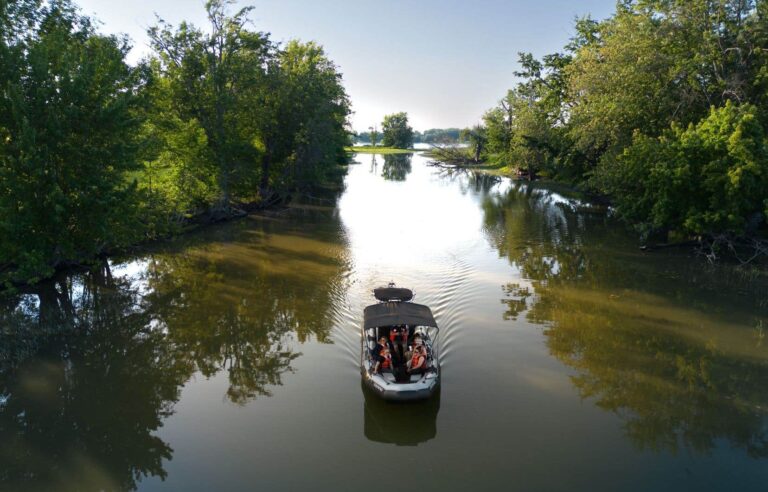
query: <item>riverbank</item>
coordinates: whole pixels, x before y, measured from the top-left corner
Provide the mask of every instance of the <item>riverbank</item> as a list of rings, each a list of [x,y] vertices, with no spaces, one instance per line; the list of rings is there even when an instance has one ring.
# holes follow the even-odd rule
[[[344,190],[343,182],[348,170],[348,165],[337,165],[335,170],[328,172],[326,178],[312,186],[299,190],[273,190],[266,198],[247,202],[239,201],[232,201],[227,210],[210,209],[203,212],[185,214],[167,219],[168,223],[162,232],[133,243],[119,247],[107,247],[90,257],[76,261],[64,261],[46,266],[45,273],[39,272],[32,276],[22,277],[17,267],[12,264],[0,265],[0,297],[14,294],[20,289],[28,288],[63,274],[86,271],[111,259],[128,255],[137,255],[151,250],[161,244],[170,242],[187,235],[209,227],[251,216],[274,213],[278,213],[289,207],[291,203],[305,199],[312,201],[333,199]]]
[[[738,267],[755,268],[762,271],[768,270],[768,238],[757,230],[747,234],[735,234],[725,231],[702,234],[687,234],[672,228],[649,229],[624,217],[622,222],[627,230],[632,232],[637,238],[639,249],[645,252],[664,249],[682,249],[705,259],[708,263],[723,262]],[[475,164],[470,161],[446,160],[431,152],[425,152],[424,156],[433,159],[434,165],[475,171],[494,176],[504,177],[542,187],[567,197],[576,199],[589,204],[581,209],[586,213],[616,213],[616,205],[611,196],[597,192],[575,183],[554,179],[543,172],[532,180],[526,175],[521,175],[510,166],[492,164],[486,161]]]

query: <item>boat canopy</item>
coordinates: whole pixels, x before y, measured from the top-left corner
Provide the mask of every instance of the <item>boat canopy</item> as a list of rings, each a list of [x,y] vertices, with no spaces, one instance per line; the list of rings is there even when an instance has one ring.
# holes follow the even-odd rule
[[[367,329],[379,327],[401,325],[412,325],[419,326],[438,327],[430,309],[426,306],[408,302],[386,302],[367,306],[364,311],[364,328]]]
[[[409,301],[413,299],[413,293],[410,289],[393,287],[382,287],[374,289],[374,295],[377,300],[385,302],[392,301]]]

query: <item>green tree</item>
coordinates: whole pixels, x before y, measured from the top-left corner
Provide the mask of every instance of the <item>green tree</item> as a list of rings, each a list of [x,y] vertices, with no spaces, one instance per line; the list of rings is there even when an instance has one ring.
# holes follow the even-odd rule
[[[342,77],[336,66],[326,55],[323,48],[314,42],[302,43],[294,40],[289,42],[279,53],[279,61],[284,80],[283,84],[290,92],[285,100],[291,109],[295,122],[286,126],[287,117],[280,121],[281,132],[279,136],[289,142],[288,148],[292,151],[285,161],[284,179],[281,185],[294,187],[315,184],[321,180],[329,170],[346,161],[345,147],[350,143],[347,128],[347,118],[350,113],[350,104],[342,82]]]
[[[6,279],[27,280],[50,275],[55,267],[86,261],[107,250],[136,242],[142,238],[144,229],[137,216],[138,193],[128,174],[138,168],[138,133],[144,100],[140,94],[144,79],[143,67],[131,68],[124,61],[130,46],[126,39],[96,34],[89,18],[78,15],[75,5],[63,0],[41,6],[36,2],[0,2],[0,22],[4,28],[0,34],[0,212],[0,269]]]
[[[751,0],[627,0],[618,3],[615,14],[600,22],[587,18],[576,21],[576,34],[561,52],[538,59],[524,52],[520,56],[519,83],[493,108],[484,115],[489,161],[533,174],[544,171],[558,179],[575,182],[614,199],[619,213],[645,230],[676,230],[689,235],[755,233],[755,224],[765,223],[762,177],[764,162],[762,140],[768,118],[768,2]],[[730,137],[733,149],[728,151],[722,142]],[[694,169],[705,169],[713,174],[699,175]],[[687,173],[689,182],[682,184],[680,176]]]
[[[459,141],[461,130],[457,128],[447,128],[445,129],[429,129],[420,134],[419,132],[415,132],[416,141],[427,143],[450,143]]]
[[[483,116],[483,124],[486,129],[487,142],[486,147],[492,160],[502,162],[506,160],[506,155],[509,149],[511,137],[511,131],[510,127],[511,117],[508,110],[508,106],[501,101],[498,106],[487,111]]]
[[[484,117],[487,137],[487,147],[492,159],[500,164],[515,168],[532,177],[545,168],[553,174],[560,172],[559,165],[568,162],[569,141],[564,137],[568,127],[568,109],[566,105],[567,77],[565,70],[572,58],[568,55],[557,54],[545,56],[541,61],[526,53],[520,53],[519,62],[522,69],[514,74],[522,81],[503,98],[497,107],[487,112]]]
[[[386,147],[405,148],[411,148],[413,144],[413,130],[408,124],[408,115],[404,112],[385,115],[382,125],[383,145]]]
[[[161,19],[148,31],[152,46],[159,57],[158,76],[166,79],[171,103],[168,109],[174,112],[168,116],[176,119],[183,131],[197,124],[203,130],[211,162],[199,161],[196,165],[215,169],[219,197],[214,212],[227,214],[229,210],[233,181],[248,180],[255,172],[255,163],[263,151],[254,140],[254,113],[259,108],[252,106],[254,95],[264,87],[265,67],[272,48],[267,36],[246,29],[247,15],[252,8],[246,7],[229,16],[227,10],[228,2],[224,0],[209,0],[205,6],[210,26],[209,32],[202,30],[184,22],[176,29]]]
[[[183,119],[179,113],[173,94],[171,79],[161,75],[159,63],[156,59],[151,65],[155,75],[147,88],[147,94],[152,103],[142,130],[142,137],[145,143],[144,168],[138,184],[147,192],[149,209],[145,212],[158,220],[182,221],[188,215],[197,215],[203,213],[220,198],[220,190],[217,178],[217,166],[210,148],[206,132],[197,118]],[[158,233],[166,232],[161,224]]]
[[[729,100],[735,103],[756,102],[766,94],[766,81],[758,75],[764,73],[767,59],[765,49],[766,11],[765,2],[720,0],[695,0],[649,1],[620,2],[614,16],[596,25],[577,46],[576,56],[567,71],[572,104],[570,133],[581,151],[594,156],[593,165],[604,155],[609,162],[625,147],[631,144],[635,129],[656,137],[674,122],[686,126],[705,117],[711,105],[720,106]]]
[[[487,141],[487,136],[485,127],[481,125],[476,125],[472,127],[462,130],[460,134],[461,141],[462,140],[469,143],[474,162],[476,163],[480,162],[481,156],[484,152]]]
[[[683,128],[676,125],[657,138],[636,134],[632,145],[624,150],[615,165],[602,168],[598,177],[604,189],[615,197],[618,212],[646,230],[671,229],[695,235],[729,232],[736,235],[743,234],[750,219],[755,216],[762,217],[768,204],[768,144],[764,130],[758,120],[758,109],[751,105],[735,105],[728,102],[721,108],[712,108],[709,116],[696,124]]]

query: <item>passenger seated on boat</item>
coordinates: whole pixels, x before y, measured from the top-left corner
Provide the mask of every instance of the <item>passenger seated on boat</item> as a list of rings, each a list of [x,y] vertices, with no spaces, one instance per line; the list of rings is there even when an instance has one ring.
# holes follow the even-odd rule
[[[420,334],[416,333],[418,334],[415,334],[412,340],[412,346],[408,348],[410,349],[405,353],[405,358],[406,360],[410,360],[413,354],[413,351],[415,347],[420,346],[424,346],[423,340]]]
[[[380,353],[380,355],[382,358],[381,369],[385,370],[386,369],[391,369],[392,365],[392,356],[390,351],[388,348],[384,348]]]
[[[386,350],[389,355],[390,366],[391,368],[391,346],[389,341],[386,336],[381,336],[378,342],[371,351],[371,358],[374,363],[373,373],[377,373],[383,364],[385,357],[381,354]]]
[[[423,345],[423,338],[421,334],[417,333],[416,333],[413,338],[413,344],[414,346],[418,346]]]
[[[407,363],[408,373],[416,373],[423,372],[426,366],[427,355],[425,347],[422,345],[418,345],[414,347],[412,355],[410,359]]]
[[[385,347],[379,353],[379,359],[376,363],[373,372],[377,374],[384,370],[391,370],[392,366],[392,358],[391,353],[389,349]]]
[[[381,336],[378,341],[374,347],[370,349],[370,355],[372,360],[374,364],[381,361],[380,354],[381,350],[387,346],[386,344],[387,342],[386,337]]]

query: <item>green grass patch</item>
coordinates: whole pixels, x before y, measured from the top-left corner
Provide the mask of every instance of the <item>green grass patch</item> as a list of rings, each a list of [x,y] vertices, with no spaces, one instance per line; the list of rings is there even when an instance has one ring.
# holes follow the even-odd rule
[[[345,147],[345,151],[353,153],[383,154],[405,154],[419,152],[419,149],[403,149],[390,147],[372,146],[354,146],[352,147]]]

